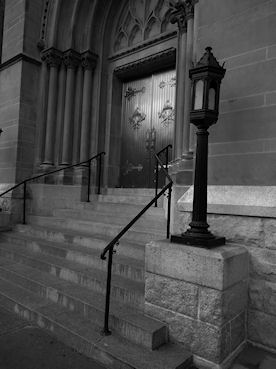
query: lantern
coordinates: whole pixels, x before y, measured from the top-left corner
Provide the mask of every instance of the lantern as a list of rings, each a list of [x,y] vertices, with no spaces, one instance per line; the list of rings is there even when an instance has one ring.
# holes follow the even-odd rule
[[[218,118],[219,110],[219,103],[220,87],[221,81],[224,76],[226,70],[220,65],[212,53],[212,47],[207,47],[204,55],[196,65],[197,66],[189,71],[189,75],[192,82],[192,105],[190,113],[190,121],[197,126],[204,124],[208,128],[210,125],[215,124]]]

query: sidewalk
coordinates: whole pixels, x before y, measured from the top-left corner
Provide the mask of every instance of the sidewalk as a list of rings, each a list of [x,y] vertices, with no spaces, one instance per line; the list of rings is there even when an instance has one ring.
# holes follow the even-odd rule
[[[232,367],[229,369],[276,369],[276,355],[267,352],[256,347],[250,346],[249,346],[244,350],[243,350],[236,360]]]
[[[105,369],[103,366],[88,358],[78,353],[71,348],[58,341],[43,330],[29,325],[29,323],[19,318],[14,314],[0,307],[0,368],[3,369],[88,369]]]
[[[73,349],[60,342],[51,336],[45,331],[39,328],[32,326],[26,321],[20,318],[16,315],[0,307],[0,369],[96,369],[107,369],[94,361],[78,353]],[[270,354],[256,347],[248,346],[238,357],[233,364],[230,369],[276,369],[276,355]]]

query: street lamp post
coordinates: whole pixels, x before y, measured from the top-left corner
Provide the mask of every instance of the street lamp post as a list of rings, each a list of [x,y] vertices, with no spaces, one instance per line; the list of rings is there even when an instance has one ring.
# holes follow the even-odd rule
[[[171,235],[171,242],[175,242],[184,244],[210,248],[225,244],[225,238],[215,236],[208,230],[209,226],[207,222],[207,179],[208,157],[208,131],[209,127],[217,122],[219,111],[219,103],[220,85],[226,70],[218,62],[211,51],[211,47],[207,47],[205,53],[195,67],[190,70],[189,75],[192,82],[192,108],[190,114],[190,120],[197,128],[197,142],[194,187],[192,222],[189,224],[190,228],[180,235]]]

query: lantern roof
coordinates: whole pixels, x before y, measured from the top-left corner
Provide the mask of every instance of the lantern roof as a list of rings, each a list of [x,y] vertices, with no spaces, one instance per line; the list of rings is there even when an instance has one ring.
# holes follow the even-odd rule
[[[225,74],[226,70],[219,63],[215,57],[212,52],[212,48],[210,47],[206,47],[206,51],[199,61],[196,64],[194,68],[190,69],[190,77],[193,75],[203,75],[207,73],[207,75],[210,75],[217,76],[217,78],[222,79]]]

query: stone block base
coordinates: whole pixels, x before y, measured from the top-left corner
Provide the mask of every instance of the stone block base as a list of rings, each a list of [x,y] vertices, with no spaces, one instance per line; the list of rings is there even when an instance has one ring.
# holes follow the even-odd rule
[[[165,241],[150,242],[146,247],[146,273],[145,296],[145,310],[147,314],[167,323],[169,327],[170,339],[181,343],[195,355],[196,361],[201,363],[201,367],[212,368],[224,368],[226,363],[231,359],[238,348],[245,342],[246,332],[246,316],[248,285],[248,254],[246,248],[238,245],[226,245],[211,250],[172,243]]]

